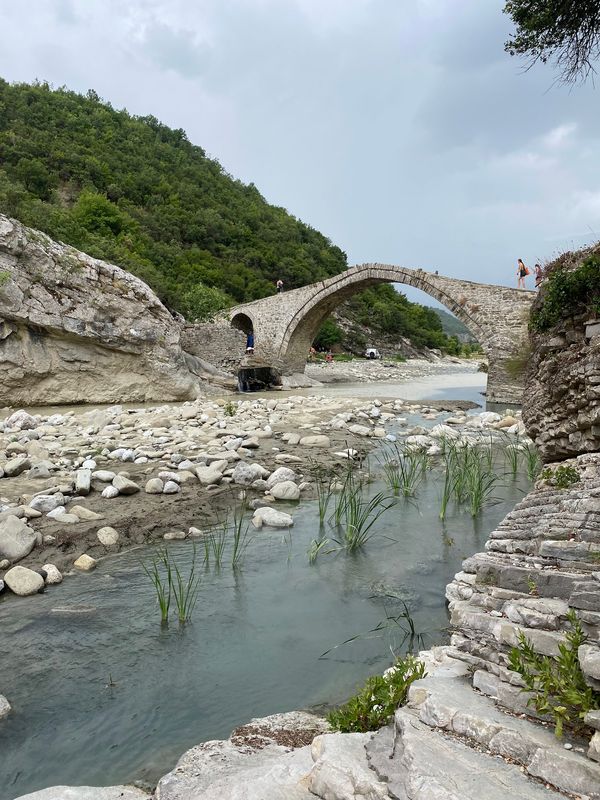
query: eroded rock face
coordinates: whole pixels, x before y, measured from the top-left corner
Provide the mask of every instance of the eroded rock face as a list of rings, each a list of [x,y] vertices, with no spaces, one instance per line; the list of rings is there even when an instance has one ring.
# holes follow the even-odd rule
[[[144,282],[118,267],[96,259],[0,215],[0,397],[0,405],[167,400],[194,398],[198,392],[197,380],[188,370],[180,345],[180,328],[167,310]]]

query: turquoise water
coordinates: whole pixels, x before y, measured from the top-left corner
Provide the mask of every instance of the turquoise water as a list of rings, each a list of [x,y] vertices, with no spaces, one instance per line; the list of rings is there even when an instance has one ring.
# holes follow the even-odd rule
[[[314,565],[309,564],[307,550],[320,531],[316,501],[280,505],[296,517],[290,532],[255,531],[242,569],[234,574],[226,559],[220,570],[202,567],[198,600],[191,623],[180,628],[173,613],[169,628],[161,627],[153,590],[140,565],[153,551],[145,548],[103,560],[94,573],[70,576],[62,585],[24,601],[5,596],[0,602],[0,628],[3,644],[1,687],[15,711],[0,723],[0,799],[10,800],[24,793],[55,784],[105,785],[141,780],[151,784],[172,767],[184,750],[205,739],[226,737],[236,725],[270,713],[343,701],[366,676],[386,668],[391,661],[390,644],[399,644],[399,630],[394,637],[367,634],[379,623],[403,608],[397,597],[407,601],[419,631],[427,632],[427,645],[445,641],[447,620],[443,590],[465,557],[481,549],[489,532],[527,490],[526,480],[507,478],[495,493],[498,500],[474,520],[465,511],[454,510],[443,524],[439,519],[441,474],[432,471],[413,500],[401,500],[378,521],[377,534],[360,554],[322,552]],[[192,557],[192,543],[171,543],[170,552],[185,573]],[[376,480],[366,491],[376,493],[383,487]],[[333,647],[358,634],[359,638],[347,646]],[[319,656],[334,647],[325,659]]]

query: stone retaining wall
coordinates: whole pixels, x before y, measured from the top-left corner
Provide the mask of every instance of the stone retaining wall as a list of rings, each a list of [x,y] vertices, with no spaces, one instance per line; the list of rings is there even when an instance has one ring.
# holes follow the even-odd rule
[[[583,452],[594,452],[600,450],[600,320],[590,319],[586,315],[563,322],[548,335],[535,334],[532,338],[533,349],[529,364],[529,372],[523,410],[523,416],[531,436],[535,439],[544,460],[556,460],[574,456]]]
[[[181,344],[184,350],[207,361],[217,367],[228,372],[236,374],[240,363],[245,353],[246,341],[246,336],[242,331],[232,327],[228,322],[186,324],[181,333]]]

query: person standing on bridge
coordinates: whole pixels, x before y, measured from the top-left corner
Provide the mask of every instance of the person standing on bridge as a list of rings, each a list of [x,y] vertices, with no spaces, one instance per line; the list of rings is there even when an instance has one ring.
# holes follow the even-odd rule
[[[279,293],[283,293],[284,289],[283,288],[284,285],[282,280],[280,279],[278,279],[276,283],[277,292]]]
[[[535,288],[539,288],[543,278],[543,272],[542,268],[539,263],[536,263],[534,268],[535,274]]]
[[[518,260],[517,276],[518,274],[518,288],[525,289],[525,278],[530,272],[520,257]]]

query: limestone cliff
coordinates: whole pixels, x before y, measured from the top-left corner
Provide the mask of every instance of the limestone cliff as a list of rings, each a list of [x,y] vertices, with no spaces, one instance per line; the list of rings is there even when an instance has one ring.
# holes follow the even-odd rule
[[[121,268],[96,259],[0,215],[0,405],[33,405],[90,402],[115,402],[188,399],[198,395],[198,380],[188,369],[180,344],[180,327],[146,284]]]

